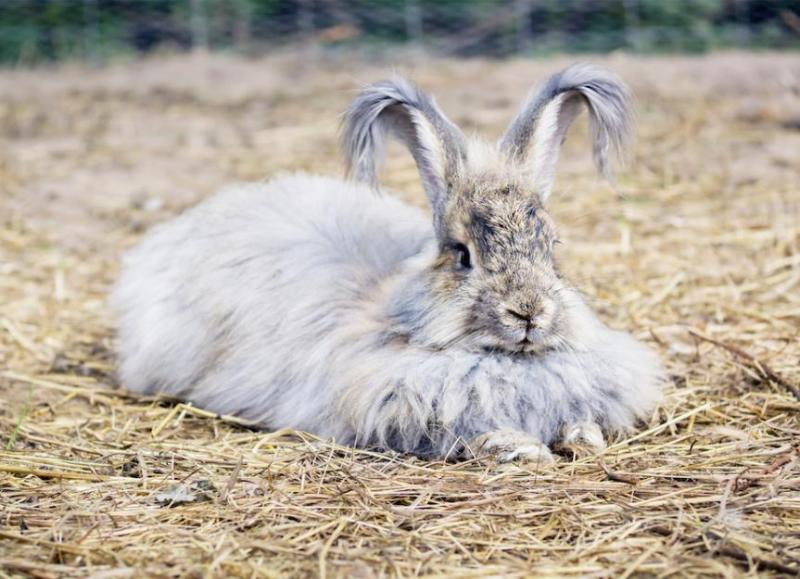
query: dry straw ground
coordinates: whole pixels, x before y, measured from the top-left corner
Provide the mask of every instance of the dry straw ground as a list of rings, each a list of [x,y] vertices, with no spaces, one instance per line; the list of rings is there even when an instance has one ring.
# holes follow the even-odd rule
[[[638,144],[616,193],[592,176],[583,126],[568,142],[552,210],[561,224],[565,267],[610,324],[633,331],[661,351],[672,379],[665,404],[635,437],[616,442],[602,457],[563,459],[552,469],[482,463],[445,464],[350,449],[290,432],[262,433],[182,404],[128,396],[114,381],[113,325],[104,302],[120,256],[151,224],[167,218],[231,181],[261,179],[283,169],[340,174],[336,145],[337,115],[360,83],[378,78],[389,66],[346,58],[319,60],[285,56],[250,62],[223,57],[166,58],[106,68],[0,72],[0,567],[0,576],[353,576],[414,575],[691,576],[788,575],[800,573],[800,174],[800,58],[796,55],[723,54],[699,58],[597,58],[628,79],[638,96]],[[567,61],[417,61],[406,66],[460,124],[497,135],[529,85]],[[415,203],[422,199],[411,159],[398,153],[387,165],[387,179]]]

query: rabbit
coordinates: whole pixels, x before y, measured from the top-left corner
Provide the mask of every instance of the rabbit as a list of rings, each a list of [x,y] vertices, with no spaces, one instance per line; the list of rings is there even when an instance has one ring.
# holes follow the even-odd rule
[[[267,429],[290,427],[356,447],[382,448],[434,460],[493,456],[500,461],[550,462],[557,447],[603,451],[608,436],[631,431],[660,401],[663,378],[658,356],[628,334],[607,328],[560,273],[554,254],[558,230],[545,205],[552,189],[560,146],[574,118],[584,107],[588,109],[595,162],[600,172],[611,179],[610,154],[621,153],[631,133],[632,115],[628,89],[614,75],[599,68],[578,63],[549,78],[526,102],[496,146],[466,137],[419,88],[399,75],[364,88],[343,116],[342,140],[349,180],[299,174],[282,175],[267,183],[232,187],[156,228],[126,256],[111,302],[119,318],[119,374],[122,385],[141,393],[168,393],[211,410],[252,420]],[[417,166],[433,216],[378,191],[377,164],[388,136],[397,137],[407,146]]]

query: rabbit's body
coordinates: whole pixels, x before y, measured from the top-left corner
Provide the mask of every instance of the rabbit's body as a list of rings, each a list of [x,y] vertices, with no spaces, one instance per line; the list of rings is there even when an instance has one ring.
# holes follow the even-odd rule
[[[390,197],[377,197],[366,188],[323,177],[294,175],[270,183],[247,185],[223,192],[172,221],[158,226],[139,247],[129,254],[112,301],[122,315],[119,334],[122,356],[120,376],[125,385],[139,392],[165,392],[190,399],[217,412],[242,415],[271,427],[293,426],[326,435],[344,436],[344,430],[327,416],[342,390],[333,388],[335,363],[355,364],[365,336],[378,340],[371,317],[376,314],[369,298],[404,261],[432,240],[430,226],[422,212]],[[353,347],[353,360],[341,360],[343,341]]]
[[[434,228],[423,212],[359,184],[299,174],[228,190],[154,230],[128,257],[113,297],[120,318],[121,379],[124,385],[139,392],[167,392],[212,410],[256,420],[267,428],[295,427],[347,444],[381,446],[428,456],[453,456],[472,440],[495,450],[516,439],[514,456],[544,456],[530,450],[538,444],[581,442],[602,447],[602,433],[630,429],[658,401],[659,365],[653,354],[627,334],[610,330],[597,319],[574,289],[564,282],[552,263],[553,224],[540,204],[546,194],[517,195],[528,175],[514,164],[495,174],[485,148],[464,142],[454,133],[448,145],[462,150],[458,175],[436,174],[425,155],[436,153],[428,141],[415,155],[434,210]],[[472,184],[456,203],[430,194],[443,182]],[[410,126],[429,131],[420,138],[451,129],[439,118],[426,130],[421,117]],[[361,163],[376,133],[363,133],[355,146]],[[438,111],[428,102],[415,109],[431,117]],[[350,129],[358,131],[361,119],[350,119]],[[381,112],[365,114],[373,124]],[[453,161],[448,152],[435,159]]]

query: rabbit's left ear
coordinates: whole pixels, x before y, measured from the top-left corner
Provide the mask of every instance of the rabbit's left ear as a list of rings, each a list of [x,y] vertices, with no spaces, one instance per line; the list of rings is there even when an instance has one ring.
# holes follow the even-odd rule
[[[376,164],[382,156],[387,135],[392,135],[404,143],[414,158],[434,215],[434,223],[437,233],[441,233],[448,184],[458,172],[463,160],[465,149],[463,134],[439,109],[432,98],[422,92],[414,84],[399,76],[369,86],[362,90],[346,112],[343,120],[342,143],[346,158],[349,174],[359,180],[365,182],[378,189]]]
[[[534,188],[542,201],[546,200],[552,189],[560,149],[570,126],[584,105],[588,108],[590,116],[590,127],[594,158],[599,171],[607,179],[612,180],[609,158],[609,151],[621,156],[630,139],[632,128],[632,111],[630,94],[626,86],[612,74],[599,68],[578,63],[548,79],[538,91],[533,92],[500,141],[500,148],[513,158],[529,165],[533,173]]]

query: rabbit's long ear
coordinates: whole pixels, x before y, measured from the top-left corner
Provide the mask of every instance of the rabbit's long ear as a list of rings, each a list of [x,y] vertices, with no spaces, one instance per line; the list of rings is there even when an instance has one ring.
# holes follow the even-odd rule
[[[458,171],[464,155],[464,138],[462,133],[439,109],[433,100],[404,78],[396,76],[390,79],[366,87],[357,97],[346,112],[343,121],[342,143],[347,163],[349,175],[374,187],[378,188],[376,163],[382,158],[387,134],[397,137],[407,146],[417,165],[426,192],[437,220],[441,219],[447,191],[447,183]]]
[[[590,65],[574,65],[551,77],[537,90],[531,93],[527,101],[509,127],[500,142],[501,149],[514,158],[531,166],[535,189],[543,201],[550,195],[555,176],[555,171],[561,146],[571,124],[585,104],[590,113],[590,128],[594,158],[599,171],[606,179],[612,179],[609,157],[610,152],[621,156],[630,139],[632,128],[632,111],[630,94],[626,86],[616,77],[607,71]]]

